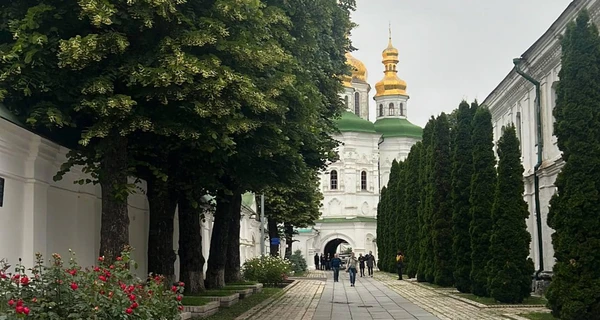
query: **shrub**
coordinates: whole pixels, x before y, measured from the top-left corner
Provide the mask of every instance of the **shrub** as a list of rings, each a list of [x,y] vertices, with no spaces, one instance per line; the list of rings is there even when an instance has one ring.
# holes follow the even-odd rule
[[[262,283],[266,285],[276,285],[283,282],[287,278],[287,274],[292,270],[292,264],[289,260],[278,257],[268,256],[261,256],[250,259],[245,262],[243,266],[243,274],[245,279]]]
[[[41,254],[36,255],[36,265],[26,273],[25,267],[20,264],[16,266],[14,274],[8,272],[10,266],[5,262],[0,265],[0,319],[12,320],[26,317],[30,319],[65,319],[69,318],[86,319],[159,319],[170,320],[179,318],[179,312],[182,308],[180,301],[182,297],[179,293],[183,291],[183,282],[166,290],[161,276],[152,277],[145,282],[133,276],[129,270],[135,265],[128,250],[123,252],[114,264],[107,264],[101,256],[98,266],[84,269],[78,265],[73,252],[66,268],[60,255],[52,254],[51,266],[45,266]]]
[[[302,255],[302,254],[300,250],[296,250],[290,257],[289,259],[292,264],[292,271],[296,272],[303,272],[307,270],[307,264],[305,259]]]

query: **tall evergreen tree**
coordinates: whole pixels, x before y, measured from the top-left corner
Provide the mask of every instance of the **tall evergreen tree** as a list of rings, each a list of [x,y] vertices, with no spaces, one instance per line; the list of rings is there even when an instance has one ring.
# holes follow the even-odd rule
[[[406,167],[405,171],[406,177],[404,209],[406,216],[405,234],[406,248],[401,248],[405,254],[405,258],[404,262],[406,271],[405,271],[409,278],[414,278],[417,273],[420,257],[418,208],[419,210],[419,197],[421,187],[419,181],[420,155],[422,148],[422,142],[418,142],[410,148],[411,150],[406,160]]]
[[[426,125],[423,131],[423,147],[421,151],[421,167],[419,172],[421,188],[419,214],[420,232],[419,230],[420,254],[419,266],[417,276],[417,281],[421,281],[433,282],[434,278],[433,265],[434,267],[434,259],[432,233],[432,199],[433,171],[432,167],[433,161],[433,134],[436,120],[432,117]]]
[[[451,172],[450,131],[448,117],[445,113],[442,113],[436,120],[435,129],[433,135],[433,190],[432,231],[434,255],[434,283],[443,286],[450,286],[454,284],[453,275],[454,265],[453,253],[451,244],[453,240],[452,231],[451,186]]]
[[[395,158],[392,162],[389,178],[387,185],[386,204],[385,211],[386,209],[386,222],[387,236],[384,240],[386,241],[386,251],[379,257],[380,263],[384,271],[393,272],[395,268],[395,264],[393,261],[395,258],[395,254],[397,239],[397,214],[398,216],[397,204],[398,200],[397,189],[400,173],[400,164]]]
[[[469,231],[471,221],[470,204],[469,200],[471,191],[470,187],[473,171],[472,134],[472,121],[475,109],[470,107],[466,101],[462,101],[458,108],[457,117],[457,122],[454,132],[452,181],[453,231],[453,249],[455,260],[454,279],[456,287],[460,292],[467,293],[471,291],[471,283],[470,279],[471,265],[471,237]]]
[[[395,184],[395,197],[396,199],[393,204],[394,205],[395,213],[394,229],[395,233],[395,242],[393,250],[390,254],[389,258],[391,263],[392,271],[396,266],[396,262],[395,257],[398,250],[405,251],[407,246],[406,241],[406,235],[405,230],[407,222],[407,213],[404,206],[405,200],[406,176],[406,162],[398,162],[398,178]]]
[[[489,249],[490,257],[487,267],[489,292],[492,297],[501,302],[508,303],[521,303],[523,299],[530,296],[531,286],[531,276],[534,272],[533,261],[528,257],[531,240],[531,236],[527,229],[526,220],[529,215],[527,204],[523,198],[524,189],[523,176],[524,169],[521,163],[521,154],[515,126],[508,126],[498,143],[498,176],[492,215],[493,226],[490,240],[491,244]]]
[[[386,187],[382,187],[380,199],[377,209],[377,243],[379,255],[379,268],[385,271],[385,264],[380,263],[383,261],[382,257],[384,257],[388,250],[387,241],[390,237],[388,231],[389,229],[387,225],[388,224],[387,205],[388,193]]]
[[[496,184],[496,171],[495,167],[496,161],[493,148],[493,128],[491,120],[491,114],[487,108],[478,108],[473,119],[473,131],[472,135],[473,147],[473,173],[471,181],[471,193],[470,197],[471,213],[472,218],[470,226],[471,244],[471,258],[472,262],[471,273],[472,293],[479,296],[488,296],[486,264],[489,260],[490,236],[492,225],[491,213],[494,199],[494,192]]]
[[[554,277],[548,291],[547,296],[554,315],[564,320],[581,319],[600,319],[600,209],[598,205],[600,190],[600,171],[598,167],[600,156],[600,135],[597,130],[600,126],[600,40],[597,27],[590,23],[588,12],[582,11],[574,23],[570,23],[562,41],[562,66],[559,74],[560,80],[557,90],[557,103],[554,113],[556,121],[554,130],[565,164],[555,183],[559,192],[552,198],[548,221],[549,226],[554,229],[553,240],[556,262],[554,266]]]

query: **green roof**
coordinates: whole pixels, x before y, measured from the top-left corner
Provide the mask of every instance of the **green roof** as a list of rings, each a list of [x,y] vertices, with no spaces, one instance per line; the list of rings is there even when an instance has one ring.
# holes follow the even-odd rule
[[[14,114],[7,109],[1,102],[0,105],[0,118],[2,118],[19,126],[23,127],[23,125]]]
[[[366,222],[371,222],[376,223],[377,219],[373,217],[354,217],[350,219],[342,218],[326,218],[315,220],[315,223],[345,223]]]
[[[384,138],[393,137],[397,137],[422,138],[422,128],[411,123],[407,119],[401,118],[384,118],[376,121],[374,125],[377,132],[381,134]]]
[[[360,132],[371,133],[376,134],[375,128],[373,123],[367,120],[363,119],[359,117],[355,114],[348,111],[344,111],[341,116],[341,118],[337,120],[337,126],[340,132]]]

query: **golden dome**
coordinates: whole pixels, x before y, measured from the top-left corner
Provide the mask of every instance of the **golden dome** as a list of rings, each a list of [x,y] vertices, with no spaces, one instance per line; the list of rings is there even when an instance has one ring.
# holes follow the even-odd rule
[[[364,63],[354,57],[349,53],[345,54],[347,60],[346,62],[351,68],[352,76],[343,76],[342,79],[345,87],[351,87],[351,80],[357,80],[363,82],[367,82],[367,69]]]
[[[382,62],[385,66],[384,77],[381,81],[376,84],[376,93],[375,97],[393,95],[407,95],[406,90],[407,86],[406,82],[398,77],[397,72],[397,65],[399,61],[398,56],[398,50],[392,45],[391,36],[391,30],[388,46],[382,53],[383,58]]]

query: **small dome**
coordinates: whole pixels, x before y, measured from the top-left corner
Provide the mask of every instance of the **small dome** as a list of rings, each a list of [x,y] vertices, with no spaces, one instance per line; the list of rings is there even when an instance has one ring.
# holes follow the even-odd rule
[[[344,111],[341,116],[337,121],[337,127],[340,132],[355,132],[376,133],[375,127],[373,123],[367,120],[363,119],[359,117],[355,114],[348,111]]]
[[[392,45],[391,36],[390,37],[387,48],[382,53],[382,63],[385,65],[384,78],[376,84],[376,93],[375,97],[394,95],[403,95],[407,96],[406,90],[407,86],[406,82],[398,77],[397,72],[397,64],[399,63],[398,50]]]
[[[349,53],[346,53],[346,59],[347,59],[346,63],[351,66],[352,78],[354,80],[358,80],[364,82],[368,81],[367,80],[367,76],[368,74],[367,69],[363,62],[357,59]]]
[[[404,137],[421,139],[423,129],[420,127],[411,123],[407,119],[401,118],[383,118],[376,121],[374,125],[376,132],[382,134],[383,138],[400,137]]]

